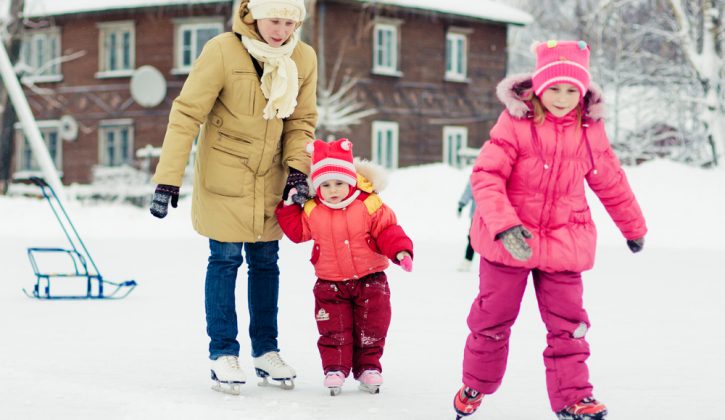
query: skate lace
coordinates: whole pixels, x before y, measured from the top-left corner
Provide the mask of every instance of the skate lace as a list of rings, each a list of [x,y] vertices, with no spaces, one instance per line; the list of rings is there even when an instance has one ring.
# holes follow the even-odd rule
[[[277,368],[283,367],[287,367],[287,365],[281,358],[278,352],[267,352],[269,353],[265,354],[265,359],[273,366]]]
[[[240,367],[239,362],[237,357],[231,356],[225,356],[224,358],[228,366],[232,369],[236,370],[240,370]]]

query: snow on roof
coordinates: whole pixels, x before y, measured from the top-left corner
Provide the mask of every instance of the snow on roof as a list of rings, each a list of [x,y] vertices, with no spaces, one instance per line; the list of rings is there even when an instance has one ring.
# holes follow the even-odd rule
[[[490,0],[451,0],[447,1],[441,0],[357,0],[364,3],[376,3],[452,14],[497,22],[523,25],[533,22],[533,16],[519,9]],[[25,0],[25,14],[29,17],[36,17],[119,9],[150,7],[173,5],[185,5],[205,3],[232,3],[232,0]],[[0,0],[0,16],[6,16],[9,0]]]
[[[232,0],[25,0],[25,15],[29,17],[37,17],[110,10],[177,5],[186,5],[210,3],[232,3]]]
[[[358,0],[364,3],[368,3],[372,4],[376,3],[417,9],[428,10],[492,21],[521,25],[525,25],[533,21],[533,17],[529,14],[521,10],[508,5],[489,0],[417,0]]]

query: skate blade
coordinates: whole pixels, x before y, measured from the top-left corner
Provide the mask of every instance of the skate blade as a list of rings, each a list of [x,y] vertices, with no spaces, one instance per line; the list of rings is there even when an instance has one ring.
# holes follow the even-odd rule
[[[294,379],[297,376],[290,378],[274,378],[270,377],[266,371],[256,368],[255,370],[258,377],[262,378],[262,382],[258,382],[258,386],[263,387],[269,386],[273,387],[277,387],[286,390],[291,390],[295,388]],[[272,382],[268,381],[272,379]]]
[[[211,389],[215,391],[231,395],[240,395],[241,392],[240,387],[241,383],[237,382],[233,383],[226,383],[219,382],[212,384]]]
[[[380,385],[366,385],[361,383],[358,388],[363,391],[367,392],[371,394],[379,394],[380,390]]]
[[[330,396],[336,396],[341,394],[342,388],[340,387],[329,387]]]

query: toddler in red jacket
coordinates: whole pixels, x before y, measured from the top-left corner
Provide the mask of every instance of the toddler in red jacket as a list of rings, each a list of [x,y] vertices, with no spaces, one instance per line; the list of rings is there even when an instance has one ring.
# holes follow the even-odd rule
[[[311,145],[312,162],[310,179],[317,195],[301,206],[294,204],[295,191],[290,191],[289,198],[277,206],[276,213],[282,231],[295,243],[314,240],[311,260],[318,278],[313,290],[315,298],[315,315],[320,336],[318,346],[325,375],[324,386],[330,389],[331,395],[338,395],[347,376],[351,373],[360,383],[360,388],[375,394],[383,382],[380,362],[391,317],[390,291],[384,270],[388,267],[388,259],[399,265],[406,271],[412,271],[413,243],[399,225],[392,210],[384,204],[376,193],[384,186],[383,169],[374,164],[353,159],[352,144],[347,138],[328,143],[317,140]]]
[[[547,330],[546,348],[543,352],[550,406],[560,420],[602,420],[608,414],[605,405],[594,399],[586,361],[590,353],[586,335],[591,323],[583,306],[582,272],[593,267],[596,247],[596,231],[585,194],[585,184],[596,194],[619,229],[632,252],[641,251],[647,229],[642,212],[607,138],[602,117],[602,99],[599,90],[589,82],[589,46],[583,41],[549,41],[535,46],[536,69],[532,75],[512,76],[499,84],[497,94],[506,107],[493,128],[474,165],[471,181],[476,207],[471,234],[472,246],[480,253],[479,292],[473,303],[467,320],[470,331],[464,350],[462,388],[454,395],[454,407],[459,417],[469,415],[478,408],[484,395],[493,394],[501,384],[506,368],[511,328],[517,317],[528,279],[531,273],[541,316]]]

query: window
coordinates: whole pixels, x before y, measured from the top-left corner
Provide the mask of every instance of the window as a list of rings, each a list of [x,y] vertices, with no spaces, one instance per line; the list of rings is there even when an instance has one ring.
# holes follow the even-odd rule
[[[399,54],[398,23],[378,23],[374,25],[373,48],[373,67],[372,72],[376,74],[398,76],[402,75],[398,68]]]
[[[398,136],[399,130],[398,123],[394,122],[378,121],[374,121],[372,125],[372,161],[386,168],[393,169],[398,167]]]
[[[62,169],[62,145],[59,133],[60,123],[56,120],[50,121],[37,121],[38,126],[43,140],[57,170]],[[19,123],[15,127],[17,150],[16,171],[21,172],[39,172],[41,169],[35,158],[31,147]]]
[[[99,24],[99,74],[96,76],[105,77],[132,76],[131,75],[135,67],[135,32],[133,22],[128,21]]]
[[[20,57],[21,61],[27,68],[28,74],[23,77],[36,82],[44,82],[61,81],[62,77],[60,69],[60,35],[58,27],[45,30],[31,31],[24,34],[22,38]]]
[[[172,71],[176,74],[187,74],[190,70],[193,63],[200,53],[207,41],[219,34],[223,32],[223,22],[222,18],[212,18],[208,19],[187,19],[177,21],[175,36],[175,69]]]
[[[461,167],[463,163],[463,160],[459,154],[459,151],[467,146],[468,131],[466,127],[454,126],[446,126],[443,130],[443,162],[454,167]]]
[[[128,119],[122,120],[114,120],[102,122],[99,128],[99,162],[101,166],[114,167],[126,165],[130,165],[133,160],[133,121]]]
[[[445,79],[453,81],[465,81],[467,77],[467,45],[468,43],[466,34],[455,32],[448,32],[446,36],[446,66]]]

